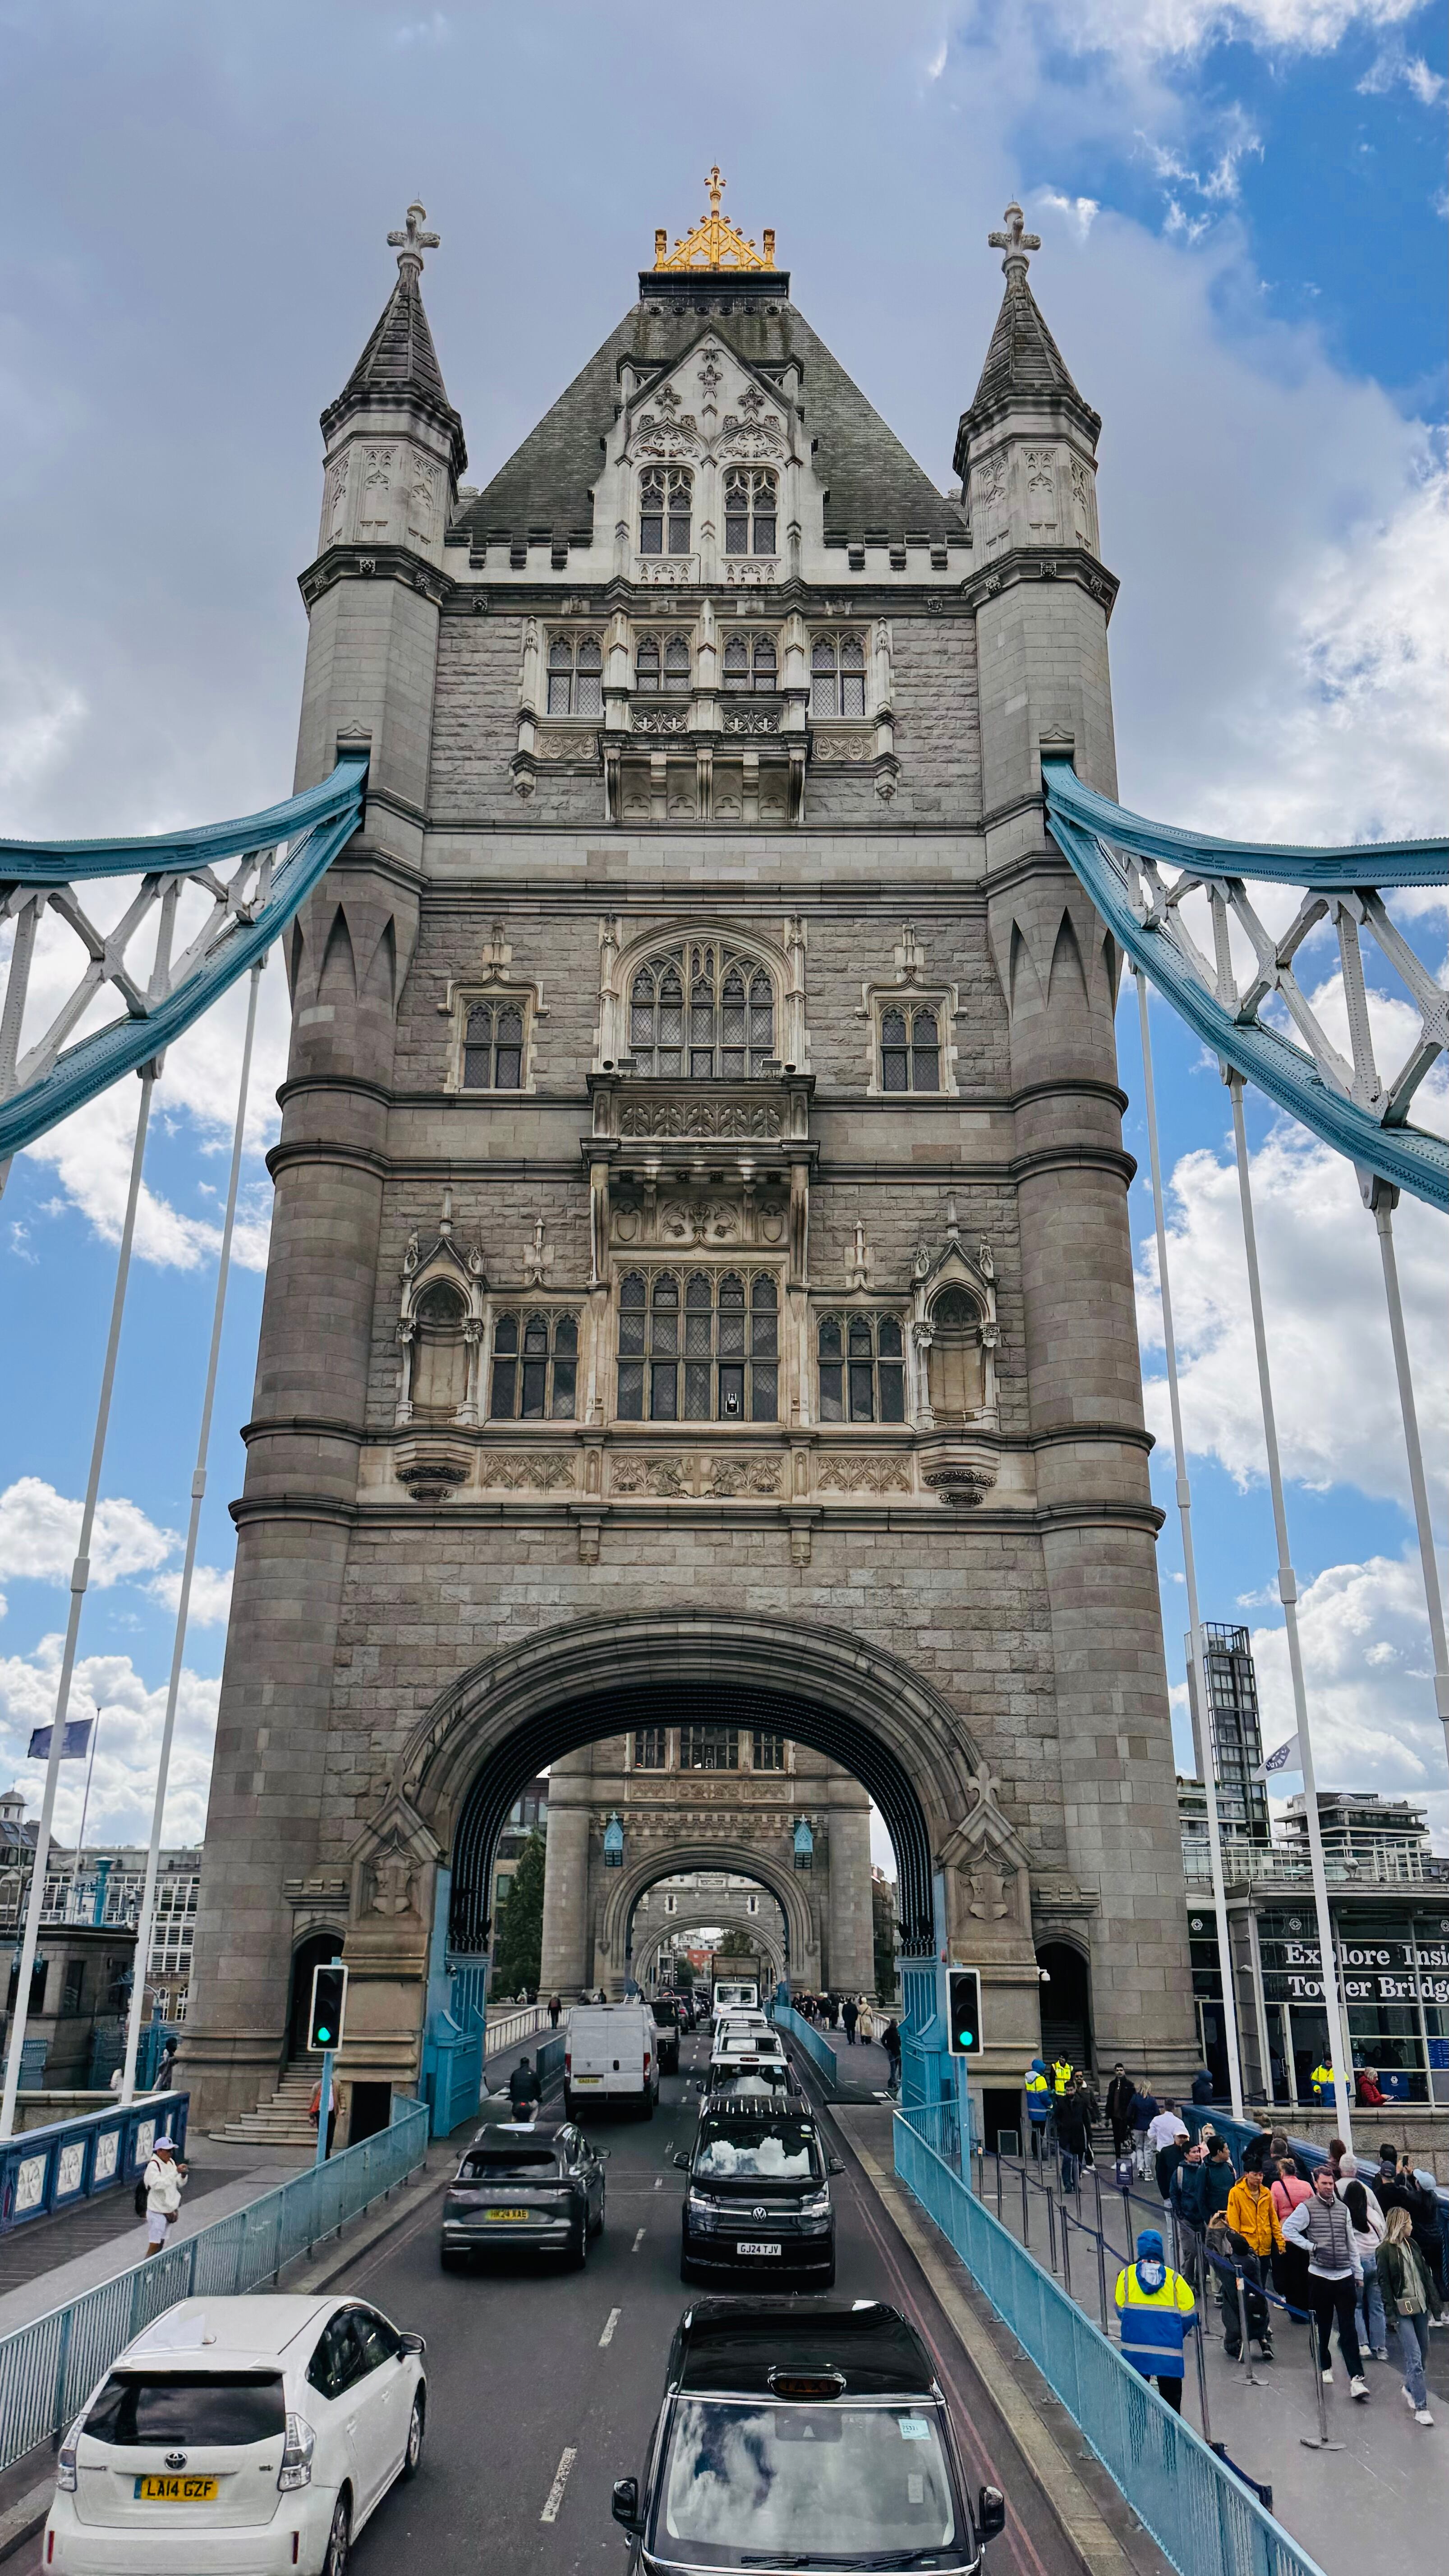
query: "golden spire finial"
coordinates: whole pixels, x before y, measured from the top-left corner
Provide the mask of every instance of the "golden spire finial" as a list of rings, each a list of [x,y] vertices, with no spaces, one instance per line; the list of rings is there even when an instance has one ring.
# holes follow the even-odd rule
[[[685,269],[740,269],[773,270],[775,263],[775,235],[772,228],[763,234],[763,253],[721,211],[721,196],[726,185],[717,163],[706,176],[709,212],[669,250],[665,230],[655,229],[655,271]]]

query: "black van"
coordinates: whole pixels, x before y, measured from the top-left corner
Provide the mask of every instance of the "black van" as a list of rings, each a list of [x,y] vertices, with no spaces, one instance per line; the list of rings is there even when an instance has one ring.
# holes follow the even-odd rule
[[[780,2279],[827,2289],[835,2279],[835,2219],[828,2179],[844,2169],[826,2150],[813,2116],[805,2102],[769,2103],[750,2098],[728,2097],[705,2103],[692,2153],[676,2153],[675,2164],[689,2175],[682,2216],[681,2278],[687,2282],[746,2271],[763,2285]]]

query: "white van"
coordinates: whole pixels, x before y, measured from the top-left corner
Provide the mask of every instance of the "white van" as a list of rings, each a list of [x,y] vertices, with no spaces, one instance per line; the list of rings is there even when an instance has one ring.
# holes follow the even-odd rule
[[[568,2012],[565,2029],[564,2088],[565,2115],[570,2121],[586,2117],[591,2103],[635,2103],[644,2118],[652,2118],[659,2095],[658,2035],[651,2007],[640,2000],[608,2004],[579,2004]]]
[[[737,2006],[759,2009],[759,1989],[757,1980],[741,1979],[720,1980],[715,1981],[712,1999],[714,2012],[718,2014],[723,2009]]]

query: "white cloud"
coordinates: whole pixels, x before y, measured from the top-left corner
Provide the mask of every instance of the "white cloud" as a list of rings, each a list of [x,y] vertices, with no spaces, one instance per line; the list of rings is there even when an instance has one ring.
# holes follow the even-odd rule
[[[87,1819],[87,1841],[113,1838],[140,1843],[148,1838],[166,1696],[165,1684],[150,1688],[125,1654],[99,1654],[80,1659],[75,1669],[70,1706],[73,1718],[101,1711]],[[162,1839],[169,1843],[198,1843],[203,1837],[220,1683],[183,1669]],[[44,1765],[28,1761],[29,1730],[53,1718],[62,1642],[58,1634],[43,1638],[32,1656],[0,1659],[0,1759],[8,1755],[13,1779],[33,1813],[38,1812],[44,1785]],[[83,1765],[62,1765],[56,1812],[56,1834],[73,1840],[78,1829],[83,1788]]]
[[[49,788],[63,759],[74,743],[87,711],[83,696],[74,685],[22,655],[15,647],[0,646],[0,793],[6,798],[6,834],[18,838],[28,817],[27,798],[32,790],[41,796]]]
[[[1404,1444],[1375,1226],[1362,1207],[1352,1167],[1285,1121],[1250,1159],[1277,1426],[1286,1476],[1318,1489],[1342,1483],[1410,1505]],[[1265,1474],[1262,1427],[1251,1335],[1236,1167],[1233,1158],[1205,1147],[1180,1159],[1169,1180],[1168,1244],[1185,1434],[1190,1453],[1213,1457],[1244,1487]],[[1411,1352],[1421,1439],[1432,1471],[1449,1449],[1449,1390],[1442,1358],[1444,1223],[1437,1213],[1406,1197],[1395,1215],[1395,1242]],[[1139,1326],[1148,1352],[1162,1348],[1155,1238],[1140,1245]],[[1149,1425],[1162,1442],[1172,1438],[1165,1378],[1149,1378],[1144,1389]],[[1432,1497],[1442,1507],[1442,1481]]]
[[[1050,0],[1044,13],[1058,22],[1059,40],[1078,50],[1153,57],[1194,57],[1216,42],[1242,41],[1268,51],[1325,52],[1333,49],[1351,29],[1396,27],[1415,15],[1423,0],[1070,0]]]
[[[229,1615],[233,1576],[231,1569],[219,1569],[199,1564],[194,1568],[188,1615],[188,1626],[224,1624]],[[174,1614],[179,1604],[182,1577],[178,1568],[157,1575],[146,1587],[149,1593]]]
[[[1385,1796],[1407,1796],[1427,1806],[1436,1842],[1442,1849],[1449,1820],[1449,1791],[1444,1790],[1445,1736],[1434,1707],[1432,1658],[1417,1551],[1398,1558],[1372,1557],[1365,1563],[1328,1567],[1301,1593],[1299,1619],[1312,1742],[1318,1786],[1375,1791]],[[1251,1631],[1267,1748],[1291,1735],[1295,1724],[1285,1630],[1277,1621]]]
[[[82,1503],[62,1496],[44,1480],[26,1475],[0,1493],[0,1581],[28,1579],[68,1584],[80,1534]],[[161,1566],[177,1545],[175,1534],[157,1526],[137,1505],[123,1498],[102,1498],[98,1503],[91,1542],[90,1582],[100,1588]]]
[[[1037,192],[1034,202],[1062,215],[1074,227],[1078,240],[1085,241],[1094,220],[1101,210],[1099,201],[1083,196],[1070,198],[1048,189]]]
[[[1426,107],[1436,106],[1444,99],[1449,88],[1444,78],[1431,70],[1422,57],[1409,55],[1400,41],[1383,47],[1373,64],[1356,85],[1361,95],[1382,94],[1401,83]]]

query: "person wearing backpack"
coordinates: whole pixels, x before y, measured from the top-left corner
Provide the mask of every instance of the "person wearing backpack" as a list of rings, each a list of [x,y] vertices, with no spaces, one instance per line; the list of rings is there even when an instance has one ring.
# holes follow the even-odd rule
[[[174,2143],[167,2132],[156,2140],[142,2179],[145,2192],[148,2237],[147,2260],[160,2253],[179,2213],[181,2193],[187,2178],[187,2170],[176,2163]]]
[[[1419,2424],[1428,2428],[1434,2421],[1428,2405],[1425,2365],[1427,2359],[1429,2319],[1442,2314],[1439,2292],[1413,2239],[1410,2213],[1401,2204],[1389,2212],[1375,2259],[1384,2312],[1389,2331],[1396,2335],[1404,2368],[1404,2397]]]

